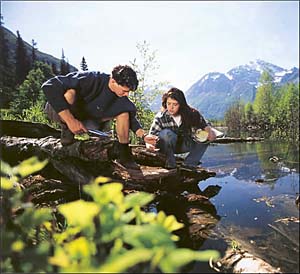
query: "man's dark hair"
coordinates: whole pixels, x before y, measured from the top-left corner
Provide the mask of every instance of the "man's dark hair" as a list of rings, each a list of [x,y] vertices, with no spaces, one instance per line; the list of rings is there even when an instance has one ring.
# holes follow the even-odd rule
[[[135,91],[137,89],[138,85],[138,81],[136,73],[130,66],[126,65],[119,65],[115,67],[112,72],[112,77],[119,85],[123,86],[127,86],[131,91]]]

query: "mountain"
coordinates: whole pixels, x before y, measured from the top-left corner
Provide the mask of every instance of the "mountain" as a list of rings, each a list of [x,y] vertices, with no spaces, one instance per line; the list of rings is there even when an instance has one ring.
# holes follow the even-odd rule
[[[249,64],[238,66],[225,73],[215,72],[211,72],[205,75],[185,92],[188,103],[199,110],[203,114],[205,118],[212,119],[223,119],[225,112],[231,105],[233,103],[238,100],[245,102],[253,102],[255,98],[257,88],[259,84],[259,80],[263,71],[268,71],[272,76],[274,80],[274,84],[279,86],[289,82],[295,83],[299,82],[299,69],[295,67],[291,69],[285,69],[262,60],[250,61]]]
[[[17,36],[11,31],[3,26],[0,27],[2,27],[4,32],[4,36],[7,41],[8,45],[10,62],[14,64],[15,64],[16,52],[16,46]],[[50,66],[54,63],[58,71],[60,70],[60,65],[61,59],[59,59],[53,56],[43,52],[36,50],[36,56],[37,60],[42,61],[49,64]],[[32,51],[32,47],[30,44],[23,40],[26,50],[28,56],[31,56]],[[78,69],[70,64],[70,71],[77,71]]]

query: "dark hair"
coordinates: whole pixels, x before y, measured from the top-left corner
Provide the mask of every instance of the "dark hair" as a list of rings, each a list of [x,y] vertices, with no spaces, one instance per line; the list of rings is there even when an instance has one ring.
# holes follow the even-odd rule
[[[131,91],[135,91],[137,89],[138,85],[138,81],[136,73],[130,66],[126,65],[119,65],[115,67],[112,72],[112,77],[119,85],[123,86],[127,86]]]
[[[183,92],[177,88],[172,87],[170,90],[163,94],[162,99],[162,105],[166,110],[167,108],[167,99],[170,98],[176,100],[179,104],[179,111],[178,113],[182,116],[182,120],[183,124],[187,129],[191,129],[191,127],[199,127],[199,125],[201,117],[199,111],[189,106],[186,100],[185,96]]]

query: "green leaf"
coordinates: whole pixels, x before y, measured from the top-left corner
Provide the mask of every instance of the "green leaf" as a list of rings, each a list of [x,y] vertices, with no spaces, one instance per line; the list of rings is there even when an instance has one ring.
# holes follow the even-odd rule
[[[63,248],[59,246],[56,246],[55,253],[55,255],[54,256],[49,258],[49,262],[50,264],[58,266],[62,268],[65,268],[69,266],[71,262],[70,259]]]
[[[66,241],[67,241],[80,232],[82,230],[78,227],[68,227],[66,230],[60,233],[55,233],[53,236],[57,244],[60,244]]]
[[[4,175],[9,175],[9,176],[13,175],[13,170],[10,166],[10,165],[5,162],[1,160],[1,173],[6,174]]]
[[[156,224],[147,224],[138,226],[134,225],[126,225],[124,228],[123,241],[135,247],[140,248],[151,248],[163,246],[164,247],[175,247],[174,242],[170,239],[170,234],[165,228],[160,225]]]
[[[76,134],[74,135],[74,139],[81,141],[85,141],[90,139],[90,137],[88,133],[83,133],[81,134]]]
[[[18,241],[13,242],[11,247],[12,251],[17,252],[19,252],[23,250],[25,246],[24,242],[20,240],[16,240]]]
[[[177,222],[177,221],[174,215],[170,215],[168,216],[162,211],[160,211],[157,215],[157,223],[158,223],[164,226],[167,230],[171,232],[179,229],[183,227],[185,226],[181,223]]]
[[[178,248],[180,249],[175,249],[169,252],[167,256],[163,257],[163,258],[159,264],[159,266],[163,272],[178,272],[179,268],[195,260],[200,261],[209,261],[210,258],[215,259],[219,258],[220,254],[216,251],[214,250],[198,251],[194,251],[189,249],[183,248]]]
[[[14,173],[18,173],[23,177],[25,177],[38,171],[44,168],[48,162],[48,160],[41,161],[35,156],[21,162],[18,166],[13,168],[14,172],[13,170]]]
[[[33,207],[33,204],[29,203],[31,204],[22,204],[22,207],[26,209],[25,210],[24,213],[16,218],[17,222],[21,225],[24,231],[28,231],[26,232],[29,233],[29,231],[35,227],[41,226],[44,222],[52,220],[51,209],[47,208],[41,208],[37,209]]]
[[[96,178],[95,178],[93,182],[91,183],[94,184],[95,184],[95,185],[107,183],[111,181],[111,179],[106,177],[100,176]]]
[[[177,222],[177,221],[174,215],[169,215],[171,216],[167,216],[163,223],[163,225],[167,230],[171,232],[182,228],[183,227],[185,226],[181,223]]]
[[[136,193],[130,194],[125,197],[125,202],[126,210],[135,206],[139,206],[141,207],[146,205],[154,199],[154,195],[152,194],[147,193],[143,192],[140,192]]]
[[[96,248],[95,249],[95,245],[93,242],[89,241],[84,237],[80,237],[64,245],[65,250],[72,260],[78,260],[82,259],[90,261],[90,259],[91,255],[95,254]]]
[[[98,214],[99,214],[100,209],[98,205],[92,202],[87,202],[82,200],[78,200],[78,201],[71,202],[67,204],[60,205],[58,208],[59,212],[65,216],[67,220],[68,224],[76,226],[85,227],[90,226],[92,223],[93,218]]]
[[[94,184],[90,184],[83,187],[84,191],[92,196],[95,202],[96,202],[100,205],[104,205],[110,203],[108,202],[112,202],[120,206],[123,202],[124,196],[122,192],[123,186],[121,183],[110,183],[103,185],[99,186]]]
[[[104,242],[108,242],[114,240],[115,238],[120,236],[122,232],[122,228],[123,224],[121,221],[121,214],[122,214],[114,204],[108,204],[110,205],[103,206],[100,216],[101,228],[101,240]]]
[[[102,272],[106,273],[113,272],[121,273],[126,271],[129,268],[134,266],[139,263],[144,262],[146,262],[150,260],[153,254],[153,251],[141,248],[139,249],[135,249],[128,251],[122,255],[114,256],[111,258],[99,268],[98,272]]]
[[[13,189],[14,185],[12,181],[13,180],[8,179],[4,177],[1,177],[1,189],[6,190],[8,190]]]

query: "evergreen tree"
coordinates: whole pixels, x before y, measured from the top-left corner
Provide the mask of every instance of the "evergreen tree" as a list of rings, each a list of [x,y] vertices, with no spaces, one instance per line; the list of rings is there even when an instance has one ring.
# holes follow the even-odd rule
[[[32,39],[32,51],[31,60],[32,68],[35,62],[36,60],[37,62],[36,53],[37,47],[36,49],[37,42],[34,41],[34,39]]]
[[[19,32],[20,31],[17,31],[17,35],[16,54],[16,82],[17,84],[21,84],[25,79],[30,67],[29,65],[29,61],[27,55],[24,43]]]
[[[83,55],[82,60],[80,64],[80,68],[81,66],[82,71],[87,71],[88,69],[88,67],[84,56]]]
[[[0,107],[4,108],[8,107],[9,103],[12,99],[12,95],[14,91],[15,82],[14,67],[9,60],[9,54],[8,43],[5,37],[5,34],[2,20],[1,18],[0,31],[0,96],[1,100]]]
[[[60,65],[60,73],[61,75],[65,75],[68,74],[68,70],[67,63],[65,60],[64,50],[62,48],[62,55]]]
[[[58,75],[59,74],[55,63],[52,63],[51,68],[52,66],[52,71],[54,75]]]

